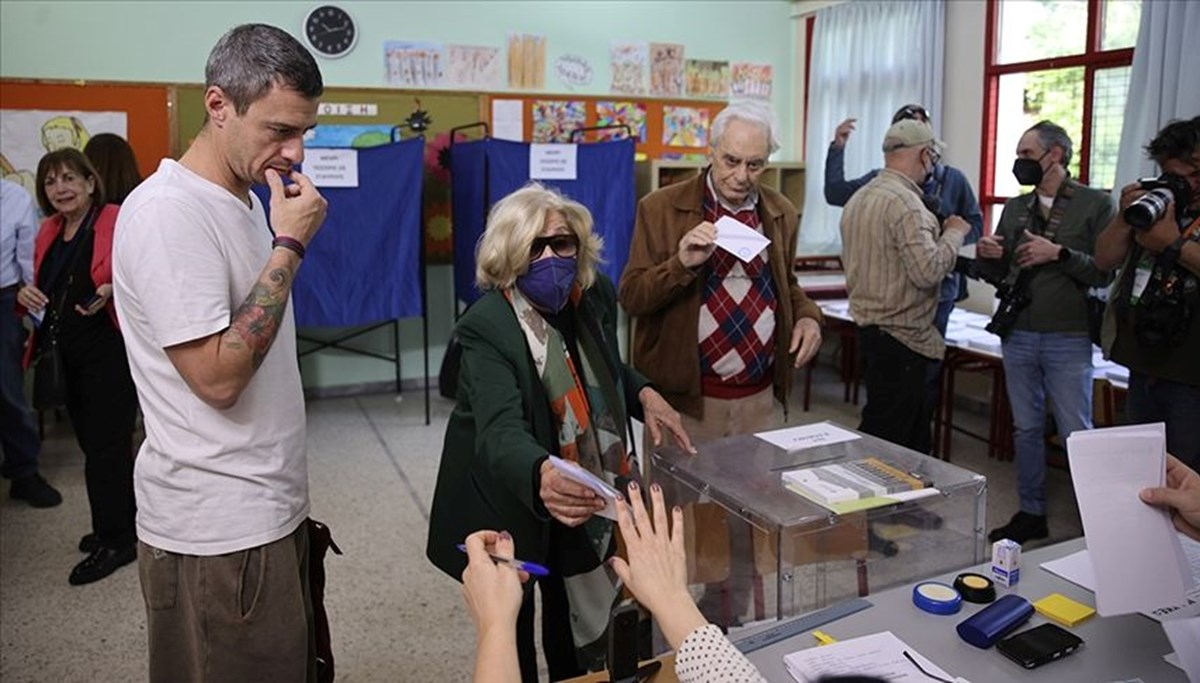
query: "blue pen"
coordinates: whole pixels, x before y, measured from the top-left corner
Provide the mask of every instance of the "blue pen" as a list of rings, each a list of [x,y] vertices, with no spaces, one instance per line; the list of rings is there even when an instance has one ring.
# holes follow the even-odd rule
[[[493,560],[497,562],[509,565],[518,570],[526,571],[529,575],[544,577],[550,574],[549,570],[543,566],[538,564],[521,560],[499,556],[489,553],[489,557]],[[458,544],[456,547],[461,551],[466,553],[467,549],[465,544]]]

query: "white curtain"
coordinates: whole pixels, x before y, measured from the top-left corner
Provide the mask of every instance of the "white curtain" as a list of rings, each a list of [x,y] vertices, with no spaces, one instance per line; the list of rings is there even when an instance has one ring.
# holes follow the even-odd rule
[[[1125,110],[1113,196],[1119,198],[1121,188],[1137,178],[1156,175],[1159,169],[1146,157],[1143,147],[1172,119],[1187,119],[1200,115],[1200,55],[1197,51],[1197,43],[1200,39],[1200,2],[1143,2],[1139,31],[1132,64],[1129,91]]]
[[[841,246],[839,227],[841,209],[826,205],[823,192],[825,156],[837,125],[846,118],[857,118],[857,127],[845,149],[846,178],[854,178],[883,165],[881,143],[894,112],[906,103],[922,103],[931,116],[936,131],[940,129],[942,101],[945,9],[943,0],[917,2],[853,1],[819,10],[816,17],[808,84],[809,100],[806,146],[806,190],[798,250],[801,255],[840,254]]]

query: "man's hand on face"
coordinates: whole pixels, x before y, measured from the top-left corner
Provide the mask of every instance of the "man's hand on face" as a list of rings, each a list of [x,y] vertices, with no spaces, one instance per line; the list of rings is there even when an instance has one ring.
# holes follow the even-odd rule
[[[318,191],[310,179],[298,171],[290,171],[288,175],[294,183],[284,186],[280,173],[274,169],[267,169],[265,173],[266,179],[271,192],[270,203],[272,227],[277,235],[296,239],[306,246],[319,229],[325,218],[328,204]]]
[[[847,142],[849,137],[856,127],[856,123],[857,119],[853,118],[847,118],[839,124],[835,131],[835,136],[832,144],[835,148],[839,149],[843,148]]]
[[[690,269],[698,267],[710,258],[716,247],[717,229],[711,222],[704,221],[693,228],[680,239],[678,257],[683,266]]]

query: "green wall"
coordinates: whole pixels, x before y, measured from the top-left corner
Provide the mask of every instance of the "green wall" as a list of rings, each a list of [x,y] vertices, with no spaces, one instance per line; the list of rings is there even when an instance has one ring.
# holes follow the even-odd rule
[[[598,1],[580,0],[398,2],[335,1],[349,11],[360,25],[360,39],[354,51],[342,59],[320,61],[327,87],[383,87],[383,43],[388,40],[428,40],[504,48],[508,31],[546,35],[548,65],[567,52],[590,60],[595,76],[590,86],[570,89],[548,72],[545,93],[606,94],[609,83],[609,41],[682,42],[686,57],[774,64],[773,103],[780,121],[784,155],[791,148],[801,113],[795,110],[792,90],[793,22],[789,3],[784,0],[703,1],[688,0]],[[318,1],[73,1],[3,0],[0,4],[0,76],[11,78],[75,79],[175,83],[201,83],[204,63],[211,46],[229,27],[246,22],[271,23],[299,33],[305,15]],[[393,369],[383,362],[333,352],[307,357],[302,364],[306,385],[325,389],[391,380]],[[450,267],[433,265],[428,269],[431,372],[435,375],[453,320]],[[403,378],[416,380],[423,374],[420,319],[401,322]],[[391,351],[391,333],[375,333],[358,342],[368,348]]]

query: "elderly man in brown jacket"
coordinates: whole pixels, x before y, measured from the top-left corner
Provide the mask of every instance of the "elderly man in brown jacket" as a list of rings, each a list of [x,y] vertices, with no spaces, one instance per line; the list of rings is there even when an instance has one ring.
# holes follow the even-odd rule
[[[695,178],[652,192],[639,203],[630,257],[619,287],[620,304],[636,319],[632,353],[634,366],[654,382],[668,401],[683,414],[686,428],[696,442],[765,429],[775,425],[773,396],[785,404],[794,369],[812,359],[821,344],[821,311],[800,289],[793,271],[798,229],[798,211],[781,193],[758,184],[770,154],[778,148],[771,109],[758,102],[732,102],[714,120],[709,156],[711,165]],[[748,263],[716,247],[716,221],[727,215],[762,233],[771,243]]]
[[[632,364],[658,387],[662,395],[681,413],[685,428],[696,444],[732,435],[761,431],[777,425],[775,398],[786,404],[794,370],[813,358],[821,344],[821,311],[800,289],[793,270],[798,228],[798,210],[780,193],[758,184],[770,154],[778,148],[771,109],[758,102],[734,102],[719,113],[713,123],[708,167],[695,178],[656,191],[640,201],[630,255],[619,289],[620,302],[635,321]],[[714,507],[700,506],[691,511],[696,538],[705,540],[689,552],[704,569],[692,580],[714,582],[724,578],[725,557],[731,555],[732,600],[716,621],[735,624],[748,604],[751,555],[750,529],[743,523],[730,524],[727,547],[722,513]],[[766,237],[770,244],[747,262],[716,246],[717,221],[730,216]],[[717,592],[708,590],[699,605],[711,619],[717,614]]]

